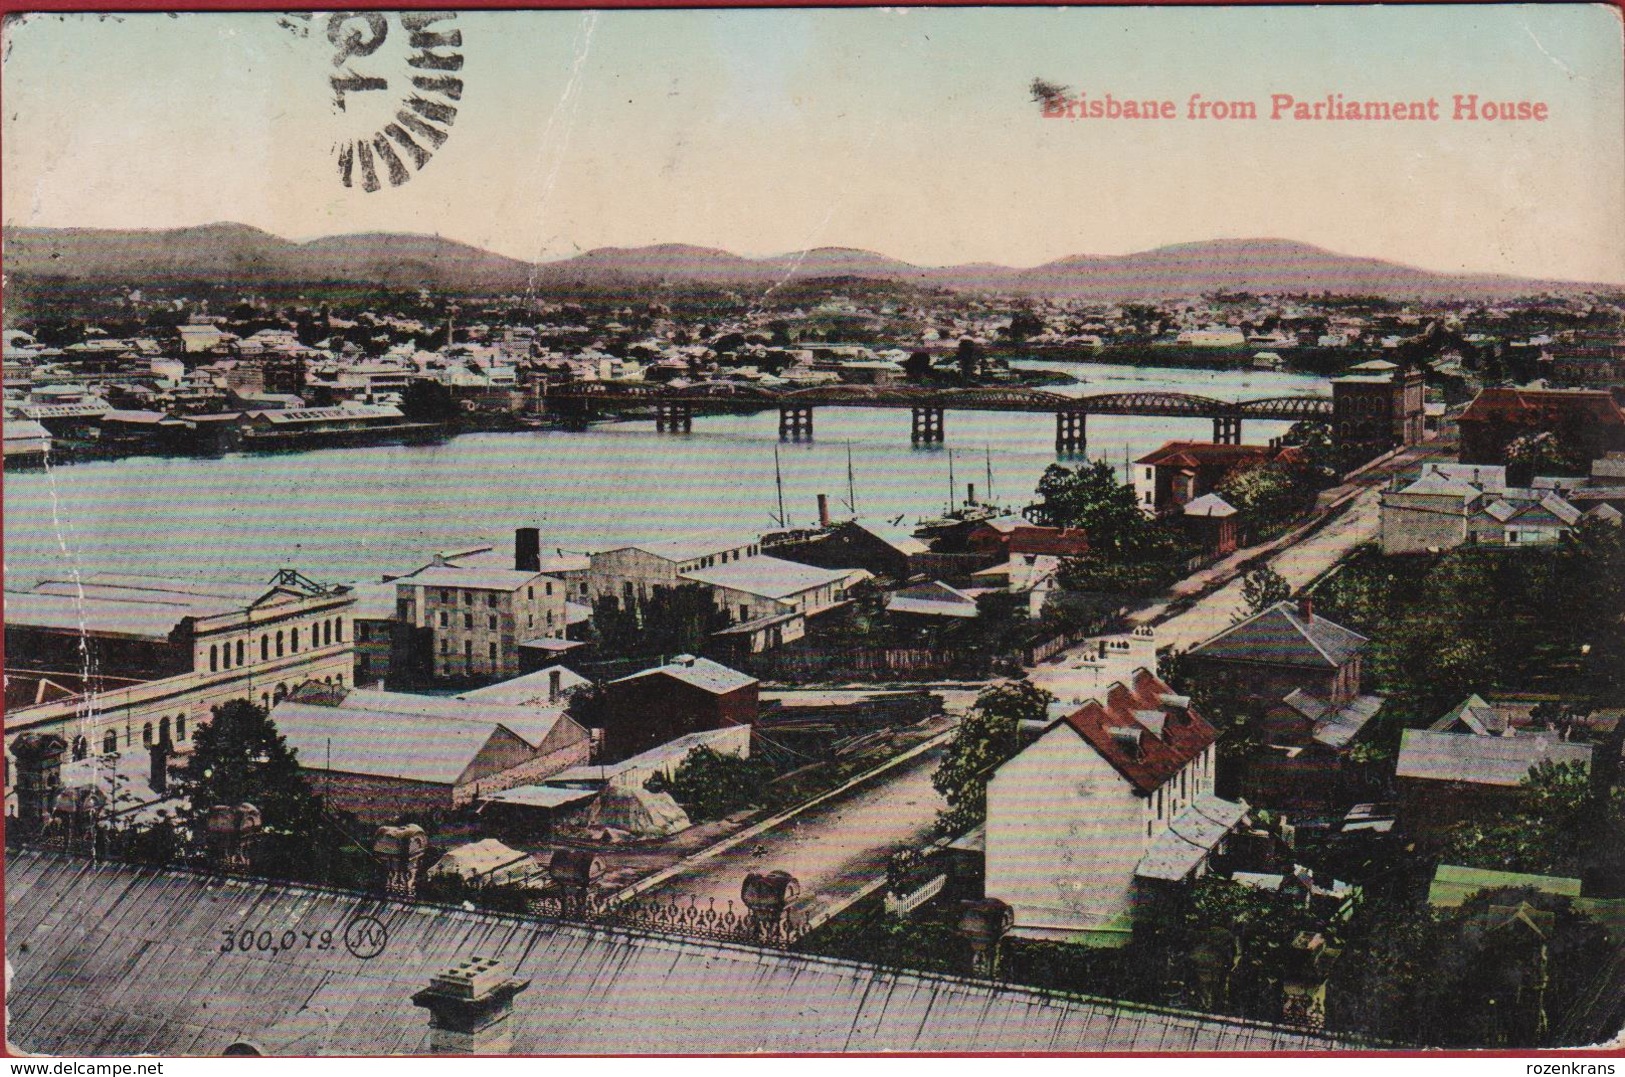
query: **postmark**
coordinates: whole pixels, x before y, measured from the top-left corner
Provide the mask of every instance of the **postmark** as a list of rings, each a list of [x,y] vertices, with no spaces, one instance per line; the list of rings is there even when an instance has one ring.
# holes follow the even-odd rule
[[[328,51],[327,86],[338,128],[331,150],[341,186],[369,193],[403,185],[428,164],[448,140],[464,90],[463,29],[456,25],[457,13],[449,11],[382,12],[372,11],[340,11],[331,13],[283,15],[280,25]]]

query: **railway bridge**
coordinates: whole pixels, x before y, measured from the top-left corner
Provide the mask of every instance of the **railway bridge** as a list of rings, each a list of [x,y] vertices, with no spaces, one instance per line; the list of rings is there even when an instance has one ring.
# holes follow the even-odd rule
[[[941,388],[837,384],[791,389],[767,388],[732,382],[703,382],[680,386],[603,381],[550,386],[541,399],[549,412],[583,422],[611,413],[652,412],[658,431],[690,432],[696,411],[744,412],[779,409],[781,441],[811,440],[816,407],[851,407],[911,409],[911,441],[916,444],[941,443],[945,437],[945,413],[952,410],[1052,413],[1056,420],[1057,453],[1086,452],[1088,415],[1122,415],[1212,419],[1215,443],[1240,444],[1243,419],[1330,421],[1333,407],[1330,396],[1284,396],[1229,402],[1191,394],[1153,390],[1072,396],[1041,389],[1018,387]]]

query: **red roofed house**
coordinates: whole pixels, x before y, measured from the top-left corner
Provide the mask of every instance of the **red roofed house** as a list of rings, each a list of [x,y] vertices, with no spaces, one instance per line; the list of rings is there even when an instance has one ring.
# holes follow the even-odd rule
[[[1234,445],[1203,442],[1171,441],[1152,453],[1135,461],[1133,467],[1133,482],[1136,500],[1147,514],[1158,515],[1172,512],[1214,490],[1230,472],[1236,469],[1274,462],[1296,462],[1302,458],[1299,449],[1251,445]]]
[[[1607,452],[1625,449],[1625,412],[1607,390],[1532,390],[1513,388],[1485,388],[1459,417],[1460,441],[1459,462],[1466,464],[1503,464],[1506,446],[1519,436],[1552,431],[1561,442],[1583,452],[1588,460],[1602,458]]]
[[[1055,724],[996,771],[987,788],[986,894],[1012,906],[1016,937],[1114,947],[1128,943],[1137,907],[1162,888],[1192,881],[1206,873],[1208,860],[1244,818],[1247,805],[1223,800],[1213,794],[1215,730],[1180,696],[1143,667]]]

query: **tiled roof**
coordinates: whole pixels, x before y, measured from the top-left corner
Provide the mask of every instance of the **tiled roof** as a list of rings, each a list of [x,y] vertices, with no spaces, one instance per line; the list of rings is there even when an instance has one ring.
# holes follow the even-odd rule
[[[1155,466],[1173,465],[1186,466],[1231,466],[1246,461],[1275,459],[1280,452],[1267,446],[1221,444],[1193,441],[1169,441],[1155,451],[1134,461],[1136,465]]]
[[[1460,417],[1461,423],[1486,422],[1541,423],[1550,412],[1560,420],[1602,424],[1608,426],[1625,426],[1625,415],[1610,393],[1604,390],[1535,390],[1512,388],[1487,388],[1482,389]]]
[[[1354,658],[1368,642],[1366,638],[1319,615],[1305,618],[1296,602],[1283,601],[1229,628],[1194,647],[1189,653],[1209,658],[1283,665],[1337,668]]]
[[[428,1053],[428,1015],[410,999],[444,969],[477,956],[497,959],[531,987],[516,997],[511,1020],[513,1053],[544,1055],[635,1053],[687,1054],[941,1052],[1280,1052],[1333,1050],[1347,1042],[1306,1029],[1056,994],[981,980],[887,970],[863,964],[686,938],[380,899],[369,895],[244,879],[225,879],[26,851],[8,856],[5,898],[8,952],[16,975],[7,993],[9,1039],[27,1052],[83,1056],[217,1056],[236,1042],[253,1041],[273,1055],[403,1055]],[[222,951],[221,928],[334,930],[336,940],[362,914],[377,918],[387,933],[386,949],[373,960],[359,960],[342,945],[289,952]],[[718,999],[728,1005],[701,1013],[686,1003]]]
[[[1162,697],[1174,694],[1169,687],[1143,668],[1136,672],[1129,687],[1117,682],[1106,692],[1104,700],[1091,700],[1063,720],[1086,740],[1100,755],[1142,793],[1153,792],[1216,741],[1217,733],[1198,713],[1187,708],[1169,715],[1159,736],[1135,718],[1134,711],[1164,711]],[[1122,733],[1114,736],[1114,729],[1137,736],[1138,748],[1134,749]]]

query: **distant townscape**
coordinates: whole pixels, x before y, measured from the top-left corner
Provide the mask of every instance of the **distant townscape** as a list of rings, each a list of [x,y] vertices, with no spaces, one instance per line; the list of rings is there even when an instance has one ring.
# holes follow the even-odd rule
[[[8,567],[4,604],[8,1039],[24,1053],[169,1055],[1063,1051],[1124,1052],[1576,1047],[1625,1031],[1625,288],[1429,273],[1275,240],[1226,240],[1038,267],[921,269],[865,252],[822,250],[761,260],[684,246],[598,251],[538,267],[425,236],[349,236],[296,244],[239,225],[164,232],[7,229],[4,464],[16,497],[45,483],[67,503],[121,468],[151,479],[150,529],[167,530],[176,473],[204,478],[232,462],[329,472],[371,450],[443,447],[495,434],[513,455],[592,435],[674,448],[658,505],[639,502],[607,456],[589,485],[533,490],[494,464],[457,480],[487,486],[525,522],[464,517],[470,502],[401,495],[383,467],[355,471],[338,507],[244,501],[185,540],[247,547],[298,530],[304,560],[231,580],[184,563],[153,573],[139,550],[100,535],[32,580]],[[876,513],[848,443],[845,486],[787,505],[778,456],[860,409],[898,412],[898,450],[947,465],[951,499],[926,515]],[[697,529],[671,507],[756,481],[676,453],[711,424],[765,413],[776,475],[750,494],[777,509]],[[322,545],[373,541],[346,513],[371,505],[411,520],[450,518],[465,540],[425,545],[365,579],[329,578]],[[995,497],[993,450],[960,440],[967,412],[1009,414],[1048,465],[1031,489]],[[1100,453],[1103,423],[1182,424],[1139,451]],[[562,540],[540,506],[586,499],[602,539]],[[703,996],[725,1014],[675,1021],[672,999]],[[12,512],[6,540],[59,524]],[[234,501],[222,483],[187,498]]]

